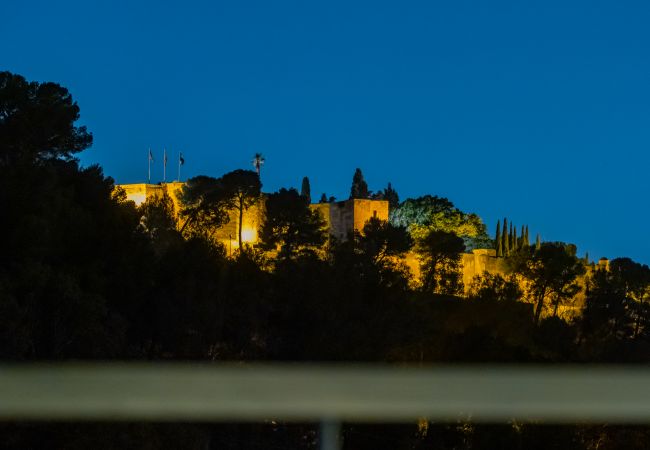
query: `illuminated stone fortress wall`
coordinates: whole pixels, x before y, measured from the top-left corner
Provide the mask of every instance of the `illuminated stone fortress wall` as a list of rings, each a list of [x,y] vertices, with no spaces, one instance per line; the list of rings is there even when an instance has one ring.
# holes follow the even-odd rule
[[[375,217],[388,221],[388,201],[382,200],[356,199],[345,200],[347,201],[313,204],[309,206],[313,209],[319,211],[325,222],[330,235],[340,240],[345,240],[350,232],[362,230],[363,226],[370,218]],[[161,197],[165,192],[171,197],[176,211],[180,210],[180,194],[184,183],[172,182],[173,183],[149,184],[127,184],[117,186],[125,191],[127,200],[133,201],[138,207],[149,198]],[[254,244],[258,242],[258,233],[264,219],[264,202],[261,201],[244,212],[242,222],[242,241],[249,244]],[[237,235],[239,216],[237,210],[229,211],[229,222],[216,231],[216,238],[225,245],[226,250],[232,251],[238,247]]]
[[[352,231],[360,231],[368,220],[373,217],[387,221],[389,217],[389,202],[384,200],[356,199],[350,199],[345,201],[311,204],[311,208],[320,212],[326,224],[326,228],[331,236],[339,240],[345,240]],[[470,253],[462,254],[463,278],[464,285],[468,288],[474,276],[481,274],[485,271],[502,274],[507,273],[502,258],[496,258],[495,251],[491,249],[478,249]],[[149,198],[162,196],[166,192],[171,198],[177,212],[180,207],[180,193],[184,183],[176,182],[156,184],[131,184],[119,185],[126,193],[127,200],[133,201],[139,206]],[[245,211],[242,222],[242,241],[249,244],[254,244],[258,242],[258,232],[264,220],[264,210],[263,201]],[[230,221],[216,232],[216,237],[226,248],[230,252],[238,247],[237,234],[239,217],[237,211],[231,211],[229,215]],[[419,261],[415,253],[410,252],[404,260],[417,280],[420,272]]]
[[[345,240],[352,231],[361,231],[365,223],[372,217],[387,221],[389,217],[389,202],[384,200],[350,199],[345,201],[325,203],[311,204],[311,209],[319,211],[331,236],[339,240]],[[504,258],[497,258],[494,249],[476,249],[469,253],[461,254],[461,262],[463,274],[462,279],[466,292],[472,282],[473,278],[486,272],[503,275],[508,273]],[[176,212],[180,207],[180,194],[184,183],[172,182],[157,184],[127,184],[117,186],[125,191],[127,200],[133,201],[139,206],[150,198],[161,197],[165,192],[172,198]],[[258,233],[264,219],[264,201],[260,202],[244,212],[242,223],[242,241],[248,244],[255,244],[259,241]],[[229,222],[216,231],[216,237],[225,247],[230,255],[238,246],[237,234],[239,217],[237,210],[229,211]],[[415,252],[409,252],[403,260],[413,274],[415,281],[420,278],[420,262]],[[568,318],[576,314],[584,300],[584,288],[573,305],[561,307],[561,316]],[[605,267],[608,260],[600,260],[598,267]],[[584,286],[584,276],[578,282]]]

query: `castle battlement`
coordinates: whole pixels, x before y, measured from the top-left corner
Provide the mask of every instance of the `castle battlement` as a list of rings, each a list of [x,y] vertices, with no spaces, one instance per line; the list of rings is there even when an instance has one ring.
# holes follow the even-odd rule
[[[331,236],[338,240],[346,240],[351,233],[361,231],[368,220],[374,217],[385,221],[389,220],[389,202],[385,200],[361,199],[349,199],[343,201],[311,204],[310,208],[319,212],[324,220],[326,228]],[[495,249],[476,249],[469,253],[463,253],[461,257],[462,279],[466,293],[475,276],[481,275],[485,272],[492,274],[507,275],[508,271],[504,258],[497,257]],[[171,182],[172,183],[150,184],[143,183],[118,185],[126,194],[127,201],[132,201],[138,206],[151,198],[162,197],[166,192],[172,200],[176,213],[180,208],[180,194],[185,183]],[[242,222],[242,241],[248,244],[256,244],[259,240],[259,232],[264,220],[264,193],[261,201],[244,212]],[[229,212],[229,221],[217,230],[214,235],[217,240],[221,242],[230,253],[238,247],[237,234],[239,223],[239,213],[234,210]],[[420,276],[420,261],[418,255],[411,251],[404,256],[403,260],[417,281]],[[578,311],[584,301],[584,292],[577,296],[573,305],[566,305],[561,308],[561,316],[570,317]],[[608,261],[603,258],[595,267],[607,270]],[[584,286],[585,281],[583,276],[580,281]]]
[[[337,202],[311,204],[310,208],[319,212],[326,224],[326,228],[331,236],[339,240],[346,240],[349,234],[355,231],[361,231],[368,220],[374,217],[387,221],[389,217],[389,202],[384,200],[360,199],[350,199]],[[138,206],[144,203],[147,199],[161,197],[166,193],[172,199],[176,213],[180,208],[180,196],[182,188],[185,184],[181,182],[171,182],[173,183],[150,184],[143,183],[119,185],[115,186],[124,190],[128,201],[132,201]],[[254,244],[258,242],[259,231],[264,219],[264,205],[263,200],[244,212],[242,223],[242,240],[247,243]],[[215,237],[228,248],[237,248],[237,231],[239,223],[239,215],[234,211],[229,211],[229,222],[216,231]]]

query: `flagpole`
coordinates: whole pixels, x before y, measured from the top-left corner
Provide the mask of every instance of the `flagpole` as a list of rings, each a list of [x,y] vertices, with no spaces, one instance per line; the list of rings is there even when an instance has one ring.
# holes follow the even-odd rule
[[[151,184],[151,150],[149,146],[148,161],[148,184]]]

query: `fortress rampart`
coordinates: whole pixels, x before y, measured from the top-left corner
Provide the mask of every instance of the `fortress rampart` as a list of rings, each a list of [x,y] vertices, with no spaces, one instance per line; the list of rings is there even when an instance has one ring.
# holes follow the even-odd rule
[[[389,219],[389,202],[382,200],[360,199],[350,199],[345,201],[311,204],[310,208],[319,212],[324,220],[326,228],[331,236],[339,240],[346,240],[352,231],[361,231],[368,220],[374,217],[384,220]],[[465,292],[469,289],[475,277],[484,273],[505,275],[509,272],[504,258],[497,258],[494,249],[476,249],[469,253],[461,254],[462,276]],[[166,193],[171,197],[176,212],[180,209],[180,194],[184,183],[175,182],[159,184],[128,184],[118,186],[125,191],[127,200],[134,201],[137,206],[151,198],[159,197]],[[263,200],[244,212],[242,224],[242,241],[251,244],[258,242],[258,233],[264,219],[264,204]],[[215,236],[231,255],[238,245],[237,239],[239,215],[237,210],[229,211],[229,222],[217,230]],[[567,318],[573,316],[581,307],[584,302],[584,289],[576,297],[573,304],[561,307],[560,316]],[[412,272],[415,280],[420,279],[420,260],[414,252],[408,252],[403,260]],[[603,258],[595,267],[588,266],[587,274],[597,268],[607,268],[609,262]],[[584,275],[578,281],[584,288],[588,275]]]
[[[310,208],[319,212],[324,220],[330,235],[340,240],[345,240],[352,231],[361,231],[366,222],[372,217],[376,217],[382,220],[388,220],[389,202],[384,200],[356,199],[350,199],[345,201],[326,203],[311,204]],[[171,183],[151,184],[133,184],[119,185],[126,193],[127,200],[132,201],[138,206],[145,202],[149,198],[162,197],[165,193],[169,195],[174,204],[175,211],[180,211],[180,194],[184,183],[175,182]],[[242,223],[242,241],[253,245],[258,242],[258,233],[263,223],[264,217],[264,202],[260,201],[244,212]],[[238,233],[239,217],[238,211],[229,211],[229,221],[217,230],[215,235],[217,239],[225,245],[227,250],[235,249],[238,245],[237,237]]]
[[[330,235],[339,240],[345,240],[352,231],[361,231],[366,222],[374,217],[387,221],[389,217],[389,202],[384,200],[358,199],[350,199],[345,201],[311,204],[310,208],[319,212],[323,218]],[[462,255],[463,282],[467,290],[476,275],[480,275],[485,271],[495,274],[506,274],[504,259],[496,257],[495,251],[491,249],[478,249]],[[184,183],[174,182],[172,183],[150,184],[143,183],[119,185],[126,193],[127,200],[134,201],[136,205],[140,205],[149,198],[162,196],[166,192],[173,201],[176,212],[180,209],[180,194]],[[242,241],[251,244],[258,242],[258,232],[264,220],[264,210],[263,201],[245,211],[243,216],[242,229]],[[217,230],[216,237],[230,252],[238,247],[237,235],[239,216],[237,211],[229,211],[229,222]],[[405,256],[405,262],[417,280],[420,274],[420,262],[415,253],[411,252]]]

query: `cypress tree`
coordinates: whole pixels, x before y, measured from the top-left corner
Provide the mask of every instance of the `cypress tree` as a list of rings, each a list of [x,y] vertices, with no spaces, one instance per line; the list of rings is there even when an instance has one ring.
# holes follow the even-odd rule
[[[536,237],[536,248],[538,251],[541,247],[541,241],[539,233],[538,233]]]
[[[320,198],[319,204],[320,203],[328,203],[328,199],[325,193],[323,193]]]
[[[515,225],[513,228],[512,246],[512,250],[513,252],[518,250],[519,247],[518,244],[517,230]]]
[[[353,180],[351,190],[350,199],[366,199],[369,197],[369,193],[368,186],[361,171],[361,169],[357,168],[353,176]]]
[[[509,240],[507,219],[505,218],[504,217],[504,222],[502,234],[503,234],[502,239],[503,251],[505,257],[509,256],[510,246]]]
[[[305,176],[302,181],[301,192],[301,196],[306,199],[307,203],[311,203],[311,194],[309,178]]]
[[[525,226],[524,240],[524,244],[527,248],[530,244],[529,237],[528,225]]]
[[[497,223],[496,230],[496,240],[495,238],[496,244],[496,256],[499,257],[503,257],[502,239],[500,225],[500,219]]]
[[[513,239],[513,223],[511,222],[509,226],[509,245],[508,249],[509,253],[512,252],[514,246]]]
[[[389,201],[389,206],[392,210],[393,209],[397,208],[399,205],[399,198],[398,194],[394,188],[392,186],[390,182],[389,182],[387,186],[388,187],[384,189],[383,196],[385,200]]]

